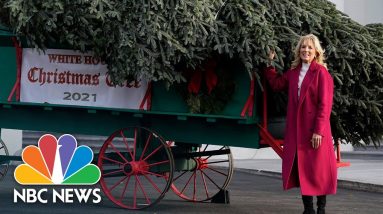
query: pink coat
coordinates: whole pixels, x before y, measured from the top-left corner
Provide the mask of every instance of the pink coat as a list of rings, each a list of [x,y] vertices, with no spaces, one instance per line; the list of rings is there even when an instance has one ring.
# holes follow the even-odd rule
[[[300,186],[302,195],[320,195],[335,194],[337,187],[337,173],[335,153],[333,147],[330,123],[330,116],[332,107],[333,95],[333,81],[331,76],[325,67],[315,62],[315,59],[311,64],[302,83],[301,88],[300,96],[298,101],[298,79],[301,68],[301,65],[294,69],[290,69],[282,75],[278,75],[273,67],[267,67],[265,75],[274,91],[288,90],[288,101],[286,126],[283,149],[282,168],[283,188],[286,190],[291,188]],[[322,144],[318,149],[314,149],[310,141],[314,132],[322,136]],[[292,170],[295,157],[297,159],[298,175]],[[299,174],[299,183],[296,179]]]

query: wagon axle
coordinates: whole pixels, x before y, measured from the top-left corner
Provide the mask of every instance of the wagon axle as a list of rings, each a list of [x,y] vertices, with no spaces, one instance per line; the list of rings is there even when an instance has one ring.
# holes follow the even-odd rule
[[[124,173],[129,176],[132,175],[140,175],[144,174],[144,173],[149,171],[149,165],[146,161],[142,161],[143,160],[139,161],[133,161],[126,163],[123,167]]]
[[[197,165],[196,170],[203,170],[208,168],[208,163],[207,159],[198,158],[196,159]]]

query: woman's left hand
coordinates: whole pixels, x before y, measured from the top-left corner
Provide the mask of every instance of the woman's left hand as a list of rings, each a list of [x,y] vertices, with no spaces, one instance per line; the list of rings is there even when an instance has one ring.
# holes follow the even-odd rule
[[[320,148],[319,147],[321,144],[322,140],[322,136],[318,134],[315,133],[314,132],[311,140],[312,146],[314,149]]]

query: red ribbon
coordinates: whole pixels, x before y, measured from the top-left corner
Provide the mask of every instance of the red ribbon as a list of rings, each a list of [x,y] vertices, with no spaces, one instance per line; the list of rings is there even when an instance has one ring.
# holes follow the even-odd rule
[[[199,93],[202,77],[202,73],[200,69],[197,69],[193,74],[193,75],[190,80],[188,85],[188,89],[189,93],[197,94]]]
[[[203,67],[205,72],[204,75],[205,83],[207,87],[208,93],[210,94],[212,90],[216,87],[218,81],[218,77],[215,73],[215,71],[217,64],[214,60],[211,59],[205,63]],[[188,89],[189,93],[198,94],[200,90],[202,79],[202,70],[198,68],[194,72],[190,80],[188,85]]]
[[[215,61],[211,60],[207,63],[206,67],[205,80],[209,95],[211,92],[215,87],[217,85],[218,79],[217,74],[216,76],[215,71],[217,64]]]

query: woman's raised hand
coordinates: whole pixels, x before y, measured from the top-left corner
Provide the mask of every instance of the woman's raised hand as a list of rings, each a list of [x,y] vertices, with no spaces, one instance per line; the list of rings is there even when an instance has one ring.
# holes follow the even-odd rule
[[[274,50],[270,50],[269,55],[269,61],[273,61],[275,56],[275,51]]]

